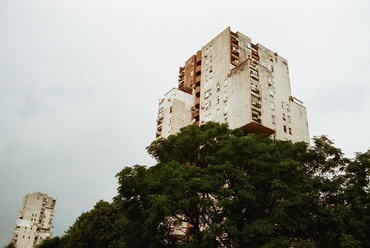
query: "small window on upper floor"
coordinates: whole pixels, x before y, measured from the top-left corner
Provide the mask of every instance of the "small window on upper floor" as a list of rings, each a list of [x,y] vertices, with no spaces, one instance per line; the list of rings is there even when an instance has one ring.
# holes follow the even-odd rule
[[[287,128],[285,124],[283,127],[284,132],[286,133],[287,132]]]
[[[228,86],[228,80],[226,78],[224,81],[224,87]]]
[[[223,101],[226,102],[227,102],[228,98],[228,94],[225,90],[224,95],[224,97]]]
[[[293,135],[292,134],[292,130],[293,129],[289,128],[289,134]]]
[[[269,93],[272,98],[274,95],[274,90],[273,89],[269,89]]]
[[[207,110],[211,107],[211,101],[210,101],[206,103],[205,103],[204,107],[206,111]]]
[[[286,116],[284,112],[282,115],[282,118],[285,122],[286,120]]]
[[[220,91],[220,86],[219,82],[216,86],[216,90],[217,92]]]
[[[271,102],[270,105],[271,109],[274,110],[275,110],[275,106],[274,102]]]
[[[204,95],[204,99],[206,99],[211,96],[211,90],[209,90],[205,92]]]

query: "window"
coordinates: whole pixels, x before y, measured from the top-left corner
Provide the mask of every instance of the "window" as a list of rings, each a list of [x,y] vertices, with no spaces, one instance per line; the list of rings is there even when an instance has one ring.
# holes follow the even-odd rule
[[[272,110],[275,110],[275,106],[274,102],[271,102],[270,105]]]
[[[288,118],[288,122],[291,123],[291,119],[289,115],[286,117]]]
[[[220,98],[221,97],[217,96],[216,101],[217,105],[220,101]]]
[[[286,120],[286,116],[284,112],[282,115],[282,118],[285,122]]]
[[[275,116],[273,115],[271,116],[272,120],[272,123],[275,124]]]
[[[289,133],[291,136],[292,132],[291,128],[289,128],[289,129]]]
[[[251,82],[251,89],[254,91],[258,91],[258,84],[255,82]]]
[[[204,99],[206,99],[211,96],[211,90],[209,90],[205,92],[204,95]]]
[[[172,113],[172,106],[170,106],[170,113]]]
[[[204,106],[205,110],[208,110],[211,106],[211,101],[207,102]]]
[[[216,111],[216,116],[219,116],[220,112],[220,109],[218,107]]]
[[[272,86],[272,78],[270,77],[268,77],[268,85],[271,86]]]
[[[228,93],[226,92],[224,92],[224,100],[222,101],[226,102],[228,99]]]
[[[283,127],[285,134],[287,132],[287,128],[285,124]]]
[[[252,95],[251,94],[251,99],[252,105],[259,107],[260,107],[261,103],[260,105],[260,100],[258,96]]]
[[[224,108],[224,113],[227,113],[228,111],[228,105],[225,105]]]
[[[226,78],[224,81],[224,87],[228,86],[228,82]]]
[[[216,91],[218,92],[220,90],[220,86],[219,82],[216,86]]]

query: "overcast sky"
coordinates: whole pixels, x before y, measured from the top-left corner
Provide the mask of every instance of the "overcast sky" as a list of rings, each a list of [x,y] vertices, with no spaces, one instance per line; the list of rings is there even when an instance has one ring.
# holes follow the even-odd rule
[[[22,199],[27,193],[44,192],[57,198],[54,235],[62,235],[80,214],[93,208],[94,204],[101,199],[109,201],[116,195],[117,183],[114,177],[123,167],[138,164],[152,165],[156,162],[150,158],[145,149],[155,137],[156,121],[158,99],[177,84],[178,68],[193,54],[228,26],[234,31],[239,31],[288,60],[289,64],[293,95],[305,103],[308,113],[310,137],[325,134],[351,158],[355,152],[365,152],[370,146],[370,31],[370,0],[329,1],[263,0],[259,1],[237,0],[220,1],[212,0],[155,0],[138,1],[114,0],[0,0],[0,246],[9,242]]]

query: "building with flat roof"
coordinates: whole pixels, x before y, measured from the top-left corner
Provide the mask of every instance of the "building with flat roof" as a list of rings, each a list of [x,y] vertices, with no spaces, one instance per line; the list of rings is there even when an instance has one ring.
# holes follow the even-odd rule
[[[306,109],[302,102],[292,96],[290,82],[288,63],[283,57],[259,44],[252,43],[250,38],[239,32],[234,32],[228,27],[204,46],[187,60],[183,66],[179,68],[178,87],[169,91],[159,103],[156,138],[165,137],[178,132],[182,127],[192,124],[199,125],[211,121],[228,124],[231,129],[242,128],[245,133],[254,133],[267,135],[274,139],[283,140],[290,140],[294,142],[304,141],[309,144],[309,136]]]
[[[52,233],[53,226],[53,222],[56,200],[55,198],[51,197],[44,193],[36,192],[35,193],[27,194],[23,199],[21,207],[18,214],[16,222],[16,226],[13,231],[12,242],[17,248],[30,248],[41,243],[44,240],[51,237]]]

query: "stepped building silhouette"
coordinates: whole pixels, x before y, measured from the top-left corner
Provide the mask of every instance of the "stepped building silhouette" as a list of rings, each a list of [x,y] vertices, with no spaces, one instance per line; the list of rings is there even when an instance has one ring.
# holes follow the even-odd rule
[[[274,139],[283,140],[290,140],[294,142],[303,141],[309,143],[309,136],[306,109],[301,101],[292,96],[290,82],[288,63],[283,57],[259,44],[252,43],[250,38],[239,32],[234,32],[227,28],[204,46],[187,60],[179,69],[178,85],[167,93],[159,102],[157,123],[156,138],[165,137],[178,132],[183,127],[189,125],[199,125],[211,121],[228,124],[230,128],[242,128],[245,133],[254,133],[267,135]]]

